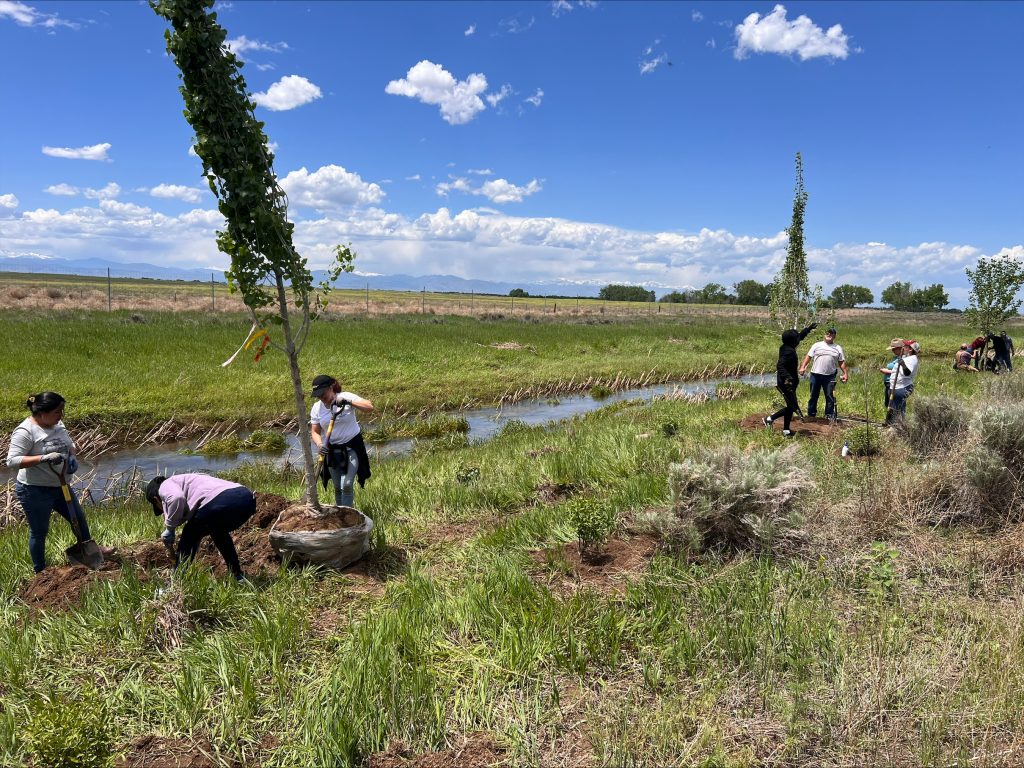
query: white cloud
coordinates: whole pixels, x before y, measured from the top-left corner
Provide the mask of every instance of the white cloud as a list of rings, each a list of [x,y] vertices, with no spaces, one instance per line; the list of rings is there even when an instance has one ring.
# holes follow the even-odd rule
[[[94,145],[76,148],[43,146],[42,151],[44,154],[52,157],[68,159],[79,159],[101,161],[111,161],[106,154],[112,145],[108,142]]]
[[[495,107],[506,98],[514,92],[510,84],[503,84],[498,92],[487,94],[485,97],[486,101],[490,104],[491,107]]]
[[[843,32],[841,25],[837,24],[824,31],[813,23],[807,16],[801,15],[793,21],[787,21],[785,7],[777,4],[771,13],[762,18],[758,13],[750,13],[735,30],[737,45],[734,56],[738,59],[746,58],[750,53],[773,53],[786,56],[796,55],[802,60],[820,57],[846,59],[849,53],[848,38]]]
[[[471,36],[476,33],[476,23],[472,23],[464,32],[464,36]]]
[[[558,17],[565,13],[571,12],[576,8],[595,9],[598,4],[597,0],[578,0],[574,3],[569,0],[552,0],[551,4],[552,16]]]
[[[279,53],[289,48],[286,42],[271,43],[258,40],[251,40],[244,35],[239,37],[227,40],[224,44],[237,56],[249,52],[266,52]]]
[[[538,88],[534,95],[526,98],[524,101],[531,104],[535,107],[539,107],[541,104],[544,96],[544,92],[542,89]]]
[[[493,171],[488,168],[486,169],[468,169],[467,172],[474,175],[488,176],[493,175]]]
[[[705,43],[706,47],[713,49],[717,47],[716,41],[713,37]]]
[[[164,184],[160,184],[148,190],[150,195],[157,198],[172,199],[176,199],[192,203],[198,203],[201,198],[201,190],[195,188],[182,185]]]
[[[410,181],[417,181],[421,180],[421,175],[417,173],[413,175],[405,177],[405,180]]]
[[[435,189],[438,195],[446,197],[449,192],[456,191],[468,194],[487,197],[491,202],[498,204],[513,202],[521,202],[526,197],[534,194],[542,189],[541,183],[537,179],[531,180],[526,186],[518,186],[504,179],[498,179],[486,181],[479,187],[474,188],[466,178],[456,177],[451,181],[438,184]]]
[[[60,183],[58,184],[49,186],[43,190],[51,195],[60,196],[76,196],[81,192],[78,188],[65,183]]]
[[[0,208],[7,209],[14,209],[18,207],[19,201],[15,195],[11,193],[0,195]]]
[[[257,104],[273,111],[283,111],[290,110],[309,103],[322,97],[321,89],[304,77],[296,75],[288,75],[269,87],[265,93],[254,93],[252,99]]]
[[[691,20],[694,22],[700,22],[704,19],[704,15],[698,10],[693,10],[691,14]]]
[[[56,196],[77,196],[82,195],[90,199],[108,199],[117,197],[121,191],[120,187],[116,182],[111,182],[101,189],[89,188],[79,188],[65,183],[61,183],[47,187],[43,191]]]
[[[289,174],[280,181],[281,185],[288,195],[290,203],[312,208],[319,211],[338,210],[350,206],[375,204],[384,199],[385,193],[378,184],[364,182],[359,175],[336,165],[326,165],[311,173],[304,167]]]
[[[506,18],[499,20],[499,28],[509,34],[520,34],[529,30],[535,24],[535,19],[532,15],[528,21],[524,21],[520,14],[515,16]]]
[[[441,66],[426,60],[422,60],[408,70],[406,78],[390,81],[385,88],[385,93],[415,98],[426,104],[439,106],[443,119],[451,125],[468,124],[485,106],[479,95],[487,89],[487,80],[483,74],[473,73],[464,81],[459,81]]]
[[[654,71],[660,66],[668,62],[668,55],[664,52],[656,57],[641,61],[639,66],[641,75],[649,74]]]
[[[38,26],[52,30],[57,27],[65,27],[77,30],[82,26],[78,23],[62,19],[55,13],[44,13],[29,5],[13,0],[0,0],[0,19],[7,18],[19,25],[28,27]]]

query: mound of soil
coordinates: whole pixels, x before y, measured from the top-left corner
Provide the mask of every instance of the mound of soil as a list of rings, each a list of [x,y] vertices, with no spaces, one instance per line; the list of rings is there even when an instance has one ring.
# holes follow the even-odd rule
[[[545,481],[535,487],[536,499],[539,502],[545,504],[555,504],[565,500],[574,494],[578,490],[573,484],[556,483],[549,481]]]
[[[353,527],[363,523],[363,516],[355,510],[347,507],[340,507],[321,516],[314,516],[306,505],[299,504],[288,507],[274,529],[287,532],[302,531],[322,531]]]
[[[833,438],[839,435],[846,427],[841,420],[837,423],[832,423],[821,417],[809,417],[802,419],[798,416],[793,417],[790,429],[795,432],[798,437],[817,438]],[[747,415],[740,421],[740,428],[746,431],[754,432],[767,429],[762,420],[766,414],[762,413]],[[782,419],[778,419],[773,424],[773,431],[781,433],[783,426]]]
[[[259,492],[253,492],[257,503],[257,509],[255,515],[250,519],[251,524],[257,527],[267,529],[274,523],[280,513],[292,504],[289,500],[279,495]]]
[[[132,742],[127,755],[116,763],[116,768],[216,768],[220,764],[213,757],[213,751],[209,743],[205,741],[194,742],[183,739],[176,739],[152,735],[145,735]]]
[[[616,537],[609,540],[605,548],[597,554],[581,553],[578,541],[561,546],[533,552],[531,558],[544,568],[536,574],[553,586],[593,586],[604,592],[618,592],[622,587],[627,577],[644,572],[658,549],[658,541],[654,536],[642,535],[626,539]]]
[[[400,742],[395,742],[384,752],[370,756],[367,764],[368,768],[487,768],[502,762],[502,751],[488,734],[476,734],[466,739],[462,745],[441,751],[413,754]]]
[[[105,562],[102,570],[94,571],[79,565],[70,565],[49,567],[22,585],[18,596],[29,606],[37,610],[64,607],[79,602],[86,588],[93,584],[105,581],[113,581],[120,576],[121,562],[111,559]]]

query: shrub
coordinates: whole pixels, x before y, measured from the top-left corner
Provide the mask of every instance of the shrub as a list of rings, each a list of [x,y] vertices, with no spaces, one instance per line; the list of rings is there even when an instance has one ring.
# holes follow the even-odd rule
[[[286,441],[284,437],[281,433],[270,430],[263,429],[253,431],[245,442],[245,449],[249,451],[255,451],[273,453],[281,453],[286,448]]]
[[[849,430],[846,434],[846,442],[852,455],[861,456],[876,455],[881,451],[882,438],[881,431],[870,424],[865,424]]]
[[[595,384],[589,389],[589,394],[593,399],[598,400],[604,399],[608,397],[612,394],[611,388],[602,384]]]
[[[669,466],[669,482],[673,511],[685,528],[693,528],[701,547],[758,552],[773,552],[779,547],[803,538],[799,505],[801,497],[814,485],[801,465],[807,463],[802,460],[797,446],[789,446],[781,450],[763,451],[746,454],[731,446],[706,449],[701,456]]]
[[[923,456],[945,453],[956,443],[963,439],[968,428],[969,416],[967,409],[962,401],[940,396],[932,397],[923,396],[915,402],[913,410],[906,422],[906,437],[914,452]]]
[[[584,497],[576,497],[567,503],[566,508],[567,517],[575,532],[579,543],[581,555],[594,556],[603,549],[616,524],[616,514],[614,509],[605,502]]]
[[[985,392],[987,399],[991,402],[1018,403],[1024,401],[1024,376],[1018,373],[988,378],[985,384]]]
[[[58,299],[63,298],[64,294],[60,289],[50,287],[45,290],[46,296],[51,299]]]
[[[50,768],[99,768],[108,764],[112,741],[109,718],[101,698],[90,688],[86,688],[74,699],[60,692],[41,696],[32,703],[25,733],[26,748],[34,757],[36,764]]]

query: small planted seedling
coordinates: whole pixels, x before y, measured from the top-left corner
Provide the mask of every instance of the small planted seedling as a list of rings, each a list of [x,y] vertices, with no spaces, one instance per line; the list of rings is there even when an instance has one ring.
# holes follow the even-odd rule
[[[585,497],[578,497],[573,499],[566,505],[567,517],[575,532],[579,543],[581,556],[593,557],[601,553],[615,527],[616,519],[615,510],[605,502]]]

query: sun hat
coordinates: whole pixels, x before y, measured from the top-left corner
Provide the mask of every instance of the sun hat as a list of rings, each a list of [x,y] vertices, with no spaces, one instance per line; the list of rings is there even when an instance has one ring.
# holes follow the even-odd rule
[[[335,382],[334,378],[328,375],[321,374],[316,376],[313,380],[311,393],[313,397],[318,397]]]
[[[889,348],[890,349],[902,348],[906,344],[902,338],[894,338],[890,341]]]

